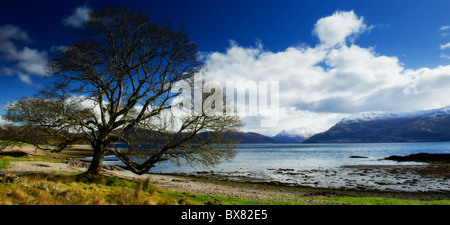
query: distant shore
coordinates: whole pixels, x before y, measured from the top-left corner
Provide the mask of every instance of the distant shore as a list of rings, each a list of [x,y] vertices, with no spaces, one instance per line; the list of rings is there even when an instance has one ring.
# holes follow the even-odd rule
[[[395,166],[391,167],[375,166],[354,166],[350,168],[341,168],[345,171],[351,169],[356,177],[361,177],[365,174],[374,178],[386,176],[381,182],[367,180],[367,183],[372,183],[381,187],[387,187],[391,185],[421,185],[420,177],[425,178],[424,182],[431,182],[427,179],[438,179],[439,183],[434,184],[439,187],[434,191],[401,191],[393,189],[373,189],[362,187],[345,185],[341,188],[326,186],[314,185],[314,179],[324,179],[323,171],[314,171],[309,174],[305,174],[307,183],[295,185],[277,182],[266,182],[250,181],[243,179],[229,179],[225,177],[212,176],[208,174],[189,175],[181,174],[151,174],[137,175],[127,170],[116,167],[103,169],[101,173],[128,179],[139,180],[149,179],[151,183],[168,190],[185,191],[199,194],[220,195],[236,197],[243,197],[255,200],[274,200],[282,198],[277,196],[290,196],[294,197],[315,196],[338,196],[383,197],[422,200],[440,200],[445,199],[450,200],[450,168],[448,164],[437,164],[428,166]],[[13,162],[11,167],[6,170],[0,170],[0,174],[11,173],[19,174],[28,173],[45,173],[58,171],[69,172],[82,172],[87,169],[85,164],[77,162],[76,158],[89,156],[92,152],[88,146],[73,146],[72,148],[57,154],[57,157],[68,159],[64,162],[57,163],[33,161]],[[34,147],[27,146],[4,149],[4,152],[18,151],[33,155],[56,157],[52,154],[41,150],[35,151]],[[291,173],[297,171],[273,171],[283,173]],[[337,176],[330,172],[329,178]],[[414,173],[414,178],[407,177]],[[347,178],[349,185],[353,182]],[[395,179],[401,179],[396,184]]]

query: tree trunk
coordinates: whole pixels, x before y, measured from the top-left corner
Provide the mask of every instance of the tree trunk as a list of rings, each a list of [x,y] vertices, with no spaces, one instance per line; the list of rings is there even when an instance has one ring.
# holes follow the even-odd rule
[[[84,173],[88,174],[92,174],[96,175],[100,174],[104,159],[105,153],[101,147],[94,147],[94,153],[93,158],[91,162],[90,166],[86,172]]]

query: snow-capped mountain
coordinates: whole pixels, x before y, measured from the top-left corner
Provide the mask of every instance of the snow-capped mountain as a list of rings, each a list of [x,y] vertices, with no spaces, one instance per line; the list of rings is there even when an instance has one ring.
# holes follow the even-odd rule
[[[437,115],[446,115],[450,114],[450,106],[446,107],[436,109],[424,110],[408,112],[397,112],[393,113],[383,112],[365,112],[357,114],[355,114],[341,120],[339,123],[351,123],[358,122],[375,120],[384,119],[390,119],[411,118],[428,116]]]
[[[450,107],[428,110],[424,110],[413,112],[390,113],[376,112],[359,114],[342,120],[325,132],[317,134],[304,141],[310,143],[335,143],[340,142],[344,143],[381,142],[417,142],[450,141]]]
[[[302,143],[303,141],[317,133],[313,130],[308,128],[304,128],[302,127],[300,128],[292,129],[288,130],[284,130],[278,134],[272,137],[272,139],[278,142],[283,143]]]
[[[299,127],[301,128],[297,128],[288,130],[284,130],[279,134],[283,133],[287,135],[291,135],[295,136],[296,135],[300,136],[304,138],[308,138],[318,133],[318,132],[315,131],[309,128],[303,127]]]

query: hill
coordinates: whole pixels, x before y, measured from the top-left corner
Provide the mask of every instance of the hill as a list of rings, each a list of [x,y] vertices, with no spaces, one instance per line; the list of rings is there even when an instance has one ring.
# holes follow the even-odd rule
[[[264,135],[252,132],[239,132],[237,135],[237,140],[238,138],[241,142],[242,143],[277,143],[276,141],[269,137]]]
[[[273,140],[279,143],[302,143],[306,138],[303,137],[297,134],[295,134],[289,133],[284,130],[282,132],[272,137]]]
[[[393,113],[386,114],[380,113],[366,113],[354,118],[345,118],[325,132],[317,134],[304,141],[304,143],[369,143],[392,142],[433,142],[450,141],[450,107],[445,108],[408,113],[393,114]]]

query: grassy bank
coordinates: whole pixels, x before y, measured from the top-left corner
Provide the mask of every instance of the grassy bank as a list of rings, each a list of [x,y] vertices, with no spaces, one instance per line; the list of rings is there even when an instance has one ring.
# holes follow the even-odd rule
[[[19,179],[13,179],[13,182],[5,182],[5,178],[0,183],[0,205],[137,205],[309,205],[318,204],[322,205],[335,204],[380,205],[450,205],[450,198],[439,198],[425,199],[420,196],[416,197],[410,194],[377,192],[371,192],[344,190],[334,190],[311,188],[303,188],[221,181],[189,177],[188,179],[199,184],[213,183],[219,185],[229,187],[233,189],[244,188],[258,190],[272,200],[266,201],[220,195],[199,194],[183,191],[174,191],[161,188],[151,183],[149,179],[141,180],[130,180],[117,177],[100,175],[96,176],[89,176],[67,171],[56,171],[49,173],[37,173],[20,175]],[[0,156],[0,174],[6,174],[14,161],[53,162],[63,162],[62,159],[52,157],[28,155],[24,157]],[[281,190],[285,193],[293,193],[304,192],[311,193],[311,195],[300,196],[293,194],[273,195],[265,194],[264,190]],[[319,193],[330,193],[334,193],[322,195]],[[12,174],[7,176],[16,176]]]
[[[313,198],[309,197],[275,196],[280,200],[270,201],[257,201],[249,199],[214,195],[202,195],[186,192],[173,191],[161,189],[145,180],[139,181],[133,181],[115,177],[100,175],[96,176],[79,174],[30,174],[21,176],[18,181],[11,183],[0,183],[0,204],[3,205],[286,205],[335,204],[380,205],[446,205],[450,204],[450,200],[423,201],[376,197],[354,197],[346,196]]]

